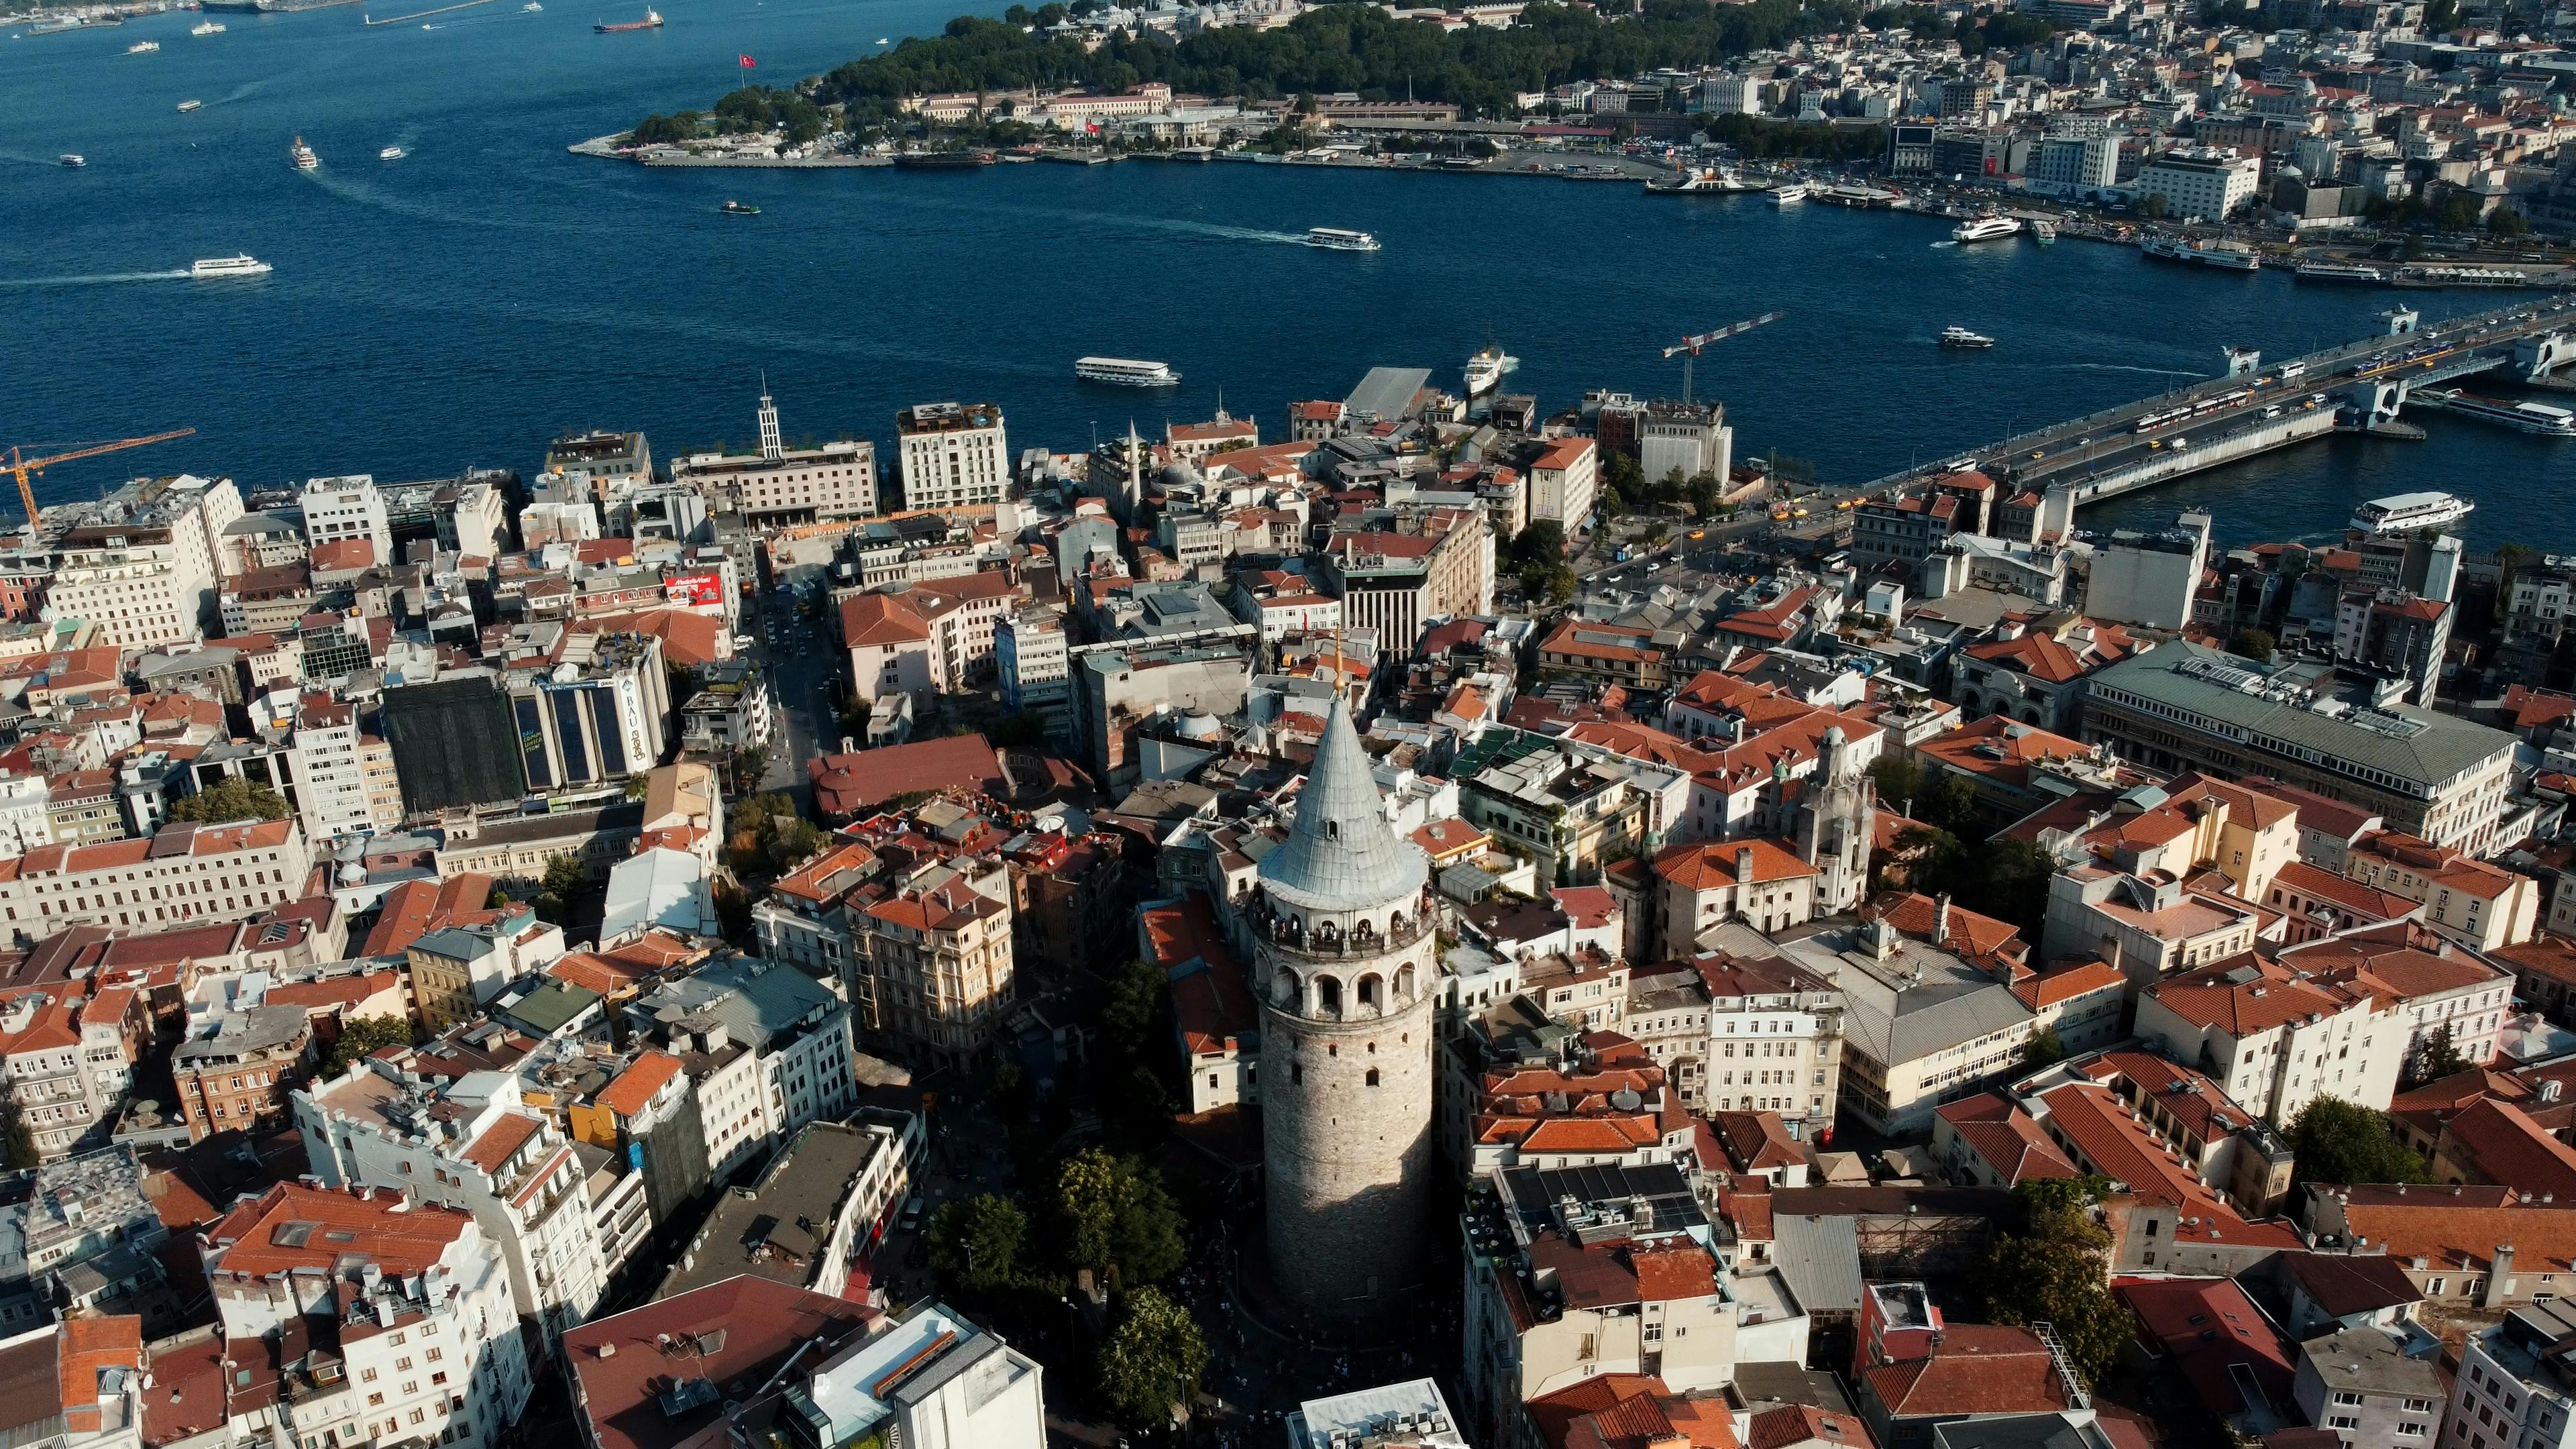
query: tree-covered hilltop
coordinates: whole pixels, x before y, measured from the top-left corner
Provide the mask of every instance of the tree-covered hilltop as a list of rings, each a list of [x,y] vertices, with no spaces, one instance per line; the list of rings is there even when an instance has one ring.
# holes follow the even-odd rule
[[[1281,28],[1223,27],[1181,38],[1120,33],[1094,51],[1072,38],[1033,33],[1005,20],[959,17],[940,36],[910,39],[889,51],[847,63],[818,80],[811,93],[819,103],[845,105],[853,119],[889,114],[904,97],[935,93],[1071,87],[1117,92],[1157,80],[1185,92],[1262,100],[1309,93],[1354,92],[1369,98],[1455,102],[1467,115],[1500,116],[1516,95],[1578,80],[1627,77],[1664,67],[1695,68],[1808,34],[1850,27],[1861,12],[1850,0],[1759,0],[1716,7],[1698,0],[1650,0],[1641,13],[1614,16],[1548,3],[1531,4],[1513,28],[1468,27],[1454,31],[1358,4],[1314,9]]]

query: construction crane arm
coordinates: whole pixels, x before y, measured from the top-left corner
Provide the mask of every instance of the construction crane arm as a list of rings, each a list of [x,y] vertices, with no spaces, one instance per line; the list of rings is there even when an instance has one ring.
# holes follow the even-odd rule
[[[193,435],[196,429],[189,427],[142,436],[89,444],[14,445],[8,449],[5,461],[0,461],[0,470],[13,474],[30,530],[34,528],[38,512],[32,489],[31,476],[55,465]],[[46,446],[60,450],[40,456],[28,456]]]
[[[1684,338],[1677,344],[1663,349],[1663,356],[1667,359],[1683,353],[1698,354],[1707,344],[1749,331],[1779,319],[1784,313],[1774,311],[1757,317],[1737,322],[1713,331]]]

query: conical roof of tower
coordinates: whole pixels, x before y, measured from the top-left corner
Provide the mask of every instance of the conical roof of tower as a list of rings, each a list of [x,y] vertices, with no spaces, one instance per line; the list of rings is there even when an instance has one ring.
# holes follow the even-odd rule
[[[1321,909],[1364,909],[1417,896],[1428,880],[1428,858],[1419,847],[1400,839],[1386,819],[1368,759],[1342,700],[1335,700],[1313,763],[1297,798],[1296,818],[1287,841],[1260,861],[1259,876],[1267,891],[1292,904]]]

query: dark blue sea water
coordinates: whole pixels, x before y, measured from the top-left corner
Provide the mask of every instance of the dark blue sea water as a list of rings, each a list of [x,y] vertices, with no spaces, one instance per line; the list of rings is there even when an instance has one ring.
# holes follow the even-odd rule
[[[55,471],[44,497],[77,496],[144,469],[224,472],[255,485],[357,470],[397,479],[539,460],[546,439],[569,427],[644,427],[661,454],[750,437],[764,370],[790,433],[890,435],[898,407],[946,397],[1000,402],[1016,444],[1080,448],[1101,432],[1203,417],[1223,400],[1276,433],[1290,399],[1344,394],[1371,363],[1434,367],[1446,381],[1489,338],[1524,360],[1510,385],[1561,408],[1590,386],[1673,393],[1680,370],[1658,352],[1672,338],[1773,309],[1787,317],[1708,353],[1697,386],[1728,403],[1740,455],[1777,449],[1846,482],[2210,373],[2225,342],[2285,354],[2366,333],[2392,294],[2174,267],[2082,241],[1956,249],[1933,220],[1735,199],[1652,199],[1625,185],[1241,165],[1014,166],[975,173],[651,171],[567,155],[566,144],[720,94],[746,53],[778,84],[943,22],[962,0],[668,0],[661,32],[603,37],[590,24],[641,13],[631,0],[553,0],[537,15],[508,0],[415,24],[365,29],[360,10],[403,14],[429,0],[367,0],[366,5],[280,17],[225,16],[226,35],[192,39],[188,12],[98,32],[0,41],[0,302],[7,388],[0,443],[199,428],[193,439]],[[2332,534],[2357,499],[2422,487],[2475,496],[2472,539],[2576,546],[2576,447],[2427,414],[2427,444],[2334,441],[2089,510],[2090,526],[2164,520],[2186,500],[2214,506],[2227,541]],[[1186,375],[1181,388],[1152,396],[1076,384],[1069,364],[1088,352],[1167,359]],[[276,264],[265,281],[198,283],[148,275],[239,250]],[[1373,256],[1315,251],[1292,242],[1314,224],[1369,228],[1386,242]],[[1932,339],[1953,322],[1999,337],[1991,353],[1943,354]],[[2497,299],[2410,293],[2429,319]],[[285,156],[300,133],[326,164],[298,175]],[[717,215],[728,196],[760,204],[758,219]]]

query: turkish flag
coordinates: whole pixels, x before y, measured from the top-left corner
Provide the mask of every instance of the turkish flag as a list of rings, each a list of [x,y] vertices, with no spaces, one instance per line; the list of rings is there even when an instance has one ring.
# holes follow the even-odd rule
[[[746,69],[755,68],[756,63],[753,58],[747,55],[738,55],[738,60],[740,67]]]

